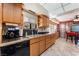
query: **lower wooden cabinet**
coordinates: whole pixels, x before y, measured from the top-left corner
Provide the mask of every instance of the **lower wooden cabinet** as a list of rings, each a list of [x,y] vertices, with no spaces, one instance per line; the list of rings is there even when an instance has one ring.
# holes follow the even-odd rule
[[[46,49],[48,49],[49,45],[50,44],[46,44]]]
[[[34,39],[30,40],[30,44],[32,44],[40,41],[40,38],[32,38]]]
[[[58,33],[54,33],[56,34],[52,34],[48,35],[35,38],[31,39],[30,42],[30,56],[37,56],[41,54],[52,45],[54,44],[58,37]]]
[[[46,48],[45,39],[41,41],[40,42],[40,54],[44,52]]]
[[[38,56],[39,54],[40,49],[39,46],[39,42],[35,43],[31,45],[30,46],[30,56]]]

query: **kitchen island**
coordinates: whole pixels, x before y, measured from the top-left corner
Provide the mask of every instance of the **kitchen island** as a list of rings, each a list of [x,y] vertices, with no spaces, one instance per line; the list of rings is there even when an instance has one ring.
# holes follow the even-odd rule
[[[17,38],[17,40],[11,41],[10,42],[4,42],[0,44],[0,55],[6,56],[7,54],[9,56],[11,55],[11,56],[37,56],[40,55],[47,49],[52,45],[55,43],[56,40],[59,37],[59,33],[58,32],[50,34],[49,32],[48,34],[37,34],[37,35],[30,35],[26,37],[20,37],[20,38]],[[14,51],[14,52],[8,53],[8,52],[10,52],[10,51]],[[8,52],[6,52],[7,50]],[[8,48],[6,49],[6,48]],[[4,52],[5,51],[5,52]],[[7,53],[8,53],[8,54]]]

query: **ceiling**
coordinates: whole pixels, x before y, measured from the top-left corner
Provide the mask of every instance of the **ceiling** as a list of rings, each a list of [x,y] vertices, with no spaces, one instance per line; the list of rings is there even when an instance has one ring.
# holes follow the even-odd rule
[[[47,10],[48,10],[50,18],[56,18],[60,21],[64,21],[73,19],[75,15],[79,15],[79,3],[41,3],[42,6]]]
[[[64,6],[67,6],[69,3],[65,3],[64,5],[63,3],[44,3],[44,4],[41,4],[43,7],[49,11],[49,13],[52,13],[53,15],[60,14],[60,13],[63,13],[65,10],[63,8]],[[63,6],[63,7],[62,6]]]
[[[38,14],[43,14],[48,15],[48,13],[47,9],[46,9],[41,5],[38,3],[25,3],[24,5],[24,9],[31,10],[37,13]]]
[[[50,18],[56,18],[60,21],[64,21],[73,19],[75,15],[79,15],[79,3],[26,3],[25,6],[26,9],[29,9],[37,13],[42,13],[48,15],[49,15]]]

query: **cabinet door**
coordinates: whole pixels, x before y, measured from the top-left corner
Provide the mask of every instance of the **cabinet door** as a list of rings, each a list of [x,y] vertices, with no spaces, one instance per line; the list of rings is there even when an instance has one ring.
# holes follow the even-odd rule
[[[0,24],[2,21],[2,4],[0,2]]]
[[[5,3],[3,5],[3,22],[7,22],[12,23],[14,18],[12,17],[14,17],[13,14],[13,4]]]
[[[10,18],[9,20],[11,24],[12,23],[14,22],[14,4],[10,4],[9,9],[10,7],[10,17],[9,15]]]
[[[44,15],[44,26],[47,27],[48,27],[49,23],[48,22],[48,17],[45,17]]]
[[[22,21],[22,8],[21,4],[16,4],[4,3],[3,6],[3,22],[15,23],[16,24],[17,23],[18,24],[22,22],[21,19]]]
[[[9,4],[3,4],[3,22],[4,22],[8,21],[10,17],[9,18],[10,14]]]
[[[30,40],[30,44],[32,44],[36,43],[40,41],[40,38],[33,38]]]
[[[43,27],[43,20],[40,16],[39,19],[38,23],[39,22],[38,26],[41,27]]]
[[[14,14],[15,12],[14,16],[15,14],[15,22],[19,24],[20,22],[21,24],[22,17],[22,13],[21,4],[16,4],[15,7],[14,12],[15,10]]]
[[[39,19],[39,27],[48,27],[48,23],[49,25],[48,21],[48,17],[41,15],[40,15],[38,19]]]
[[[56,43],[55,42],[54,35],[52,34],[51,36],[52,44]]]
[[[44,52],[45,50],[45,40],[41,40],[43,41],[40,41],[40,54]]]
[[[46,17],[44,15],[43,17],[43,26],[46,27],[47,21]]]
[[[48,28],[49,24],[49,19],[50,18],[46,17],[46,25]]]
[[[31,45],[30,46],[30,55],[33,56],[38,56],[39,54],[39,42],[38,42],[36,43],[35,43]]]
[[[50,43],[50,36],[47,36],[46,39],[46,44]]]

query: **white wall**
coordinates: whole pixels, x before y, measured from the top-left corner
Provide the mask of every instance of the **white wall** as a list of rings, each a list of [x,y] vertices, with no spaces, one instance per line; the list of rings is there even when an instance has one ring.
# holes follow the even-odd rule
[[[49,28],[47,29],[49,29],[49,33],[55,33],[57,30],[57,25],[53,24],[49,24]]]

